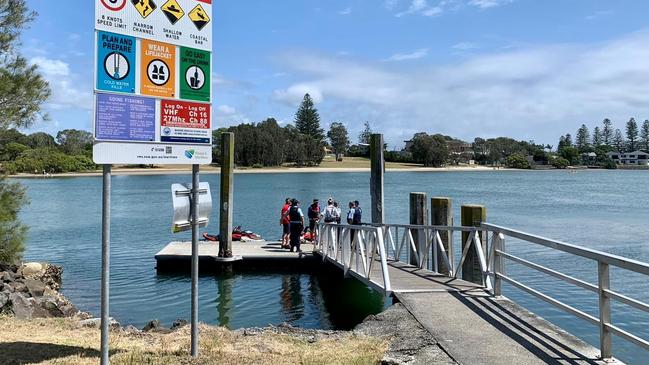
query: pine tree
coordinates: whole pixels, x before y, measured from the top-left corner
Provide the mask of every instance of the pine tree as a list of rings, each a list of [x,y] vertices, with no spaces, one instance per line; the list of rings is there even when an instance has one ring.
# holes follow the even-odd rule
[[[569,133],[564,136],[565,147],[572,147],[573,145],[572,137],[570,133]]]
[[[581,153],[585,152],[586,149],[590,146],[589,142],[590,138],[590,134],[588,129],[586,125],[582,123],[582,126],[578,129],[576,137],[576,146]]]
[[[300,133],[310,136],[315,140],[321,144],[324,140],[324,130],[320,128],[320,118],[317,110],[314,105],[313,100],[307,92],[304,97],[295,117],[295,126]]]
[[[614,135],[612,142],[612,146],[616,148],[618,152],[625,152],[625,146],[624,139],[622,133],[620,129],[616,129]]]
[[[643,124],[642,123],[642,128],[640,133],[641,139],[642,147],[645,151],[649,153],[649,120],[645,120]]]
[[[614,132],[612,125],[612,122],[607,118],[603,120],[603,125],[602,134],[603,144],[607,146],[613,146]]]
[[[36,66],[30,66],[25,58],[21,56],[17,49],[18,41],[21,32],[29,22],[33,20],[36,14],[28,10],[25,0],[0,0],[0,116],[0,128],[25,127],[30,125],[41,116],[41,105],[48,97],[50,93],[49,86],[39,73]],[[27,203],[26,191],[19,183],[9,182],[0,175],[0,262],[6,262],[11,263],[20,259],[23,251],[26,238],[27,226],[23,225],[19,218],[20,209]]]
[[[594,147],[598,147],[602,145],[602,135],[601,131],[599,127],[595,127],[593,135],[593,138],[592,143]]]
[[[347,129],[343,123],[335,122],[331,124],[330,129],[327,134],[327,136],[335,153],[337,162],[340,158],[341,160],[341,155],[345,153],[349,147],[349,141]]]
[[[637,147],[638,135],[638,127],[636,122],[634,118],[631,118],[628,123],[627,121],[626,129],[626,133],[628,145],[629,152],[631,152],[636,151]]]
[[[369,145],[372,133],[373,133],[369,123],[367,120],[364,124],[364,128],[362,132],[359,135],[358,139],[358,143],[364,145]]]

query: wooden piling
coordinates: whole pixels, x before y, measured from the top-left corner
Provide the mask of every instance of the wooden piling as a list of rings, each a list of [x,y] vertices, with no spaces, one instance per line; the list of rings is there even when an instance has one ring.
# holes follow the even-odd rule
[[[370,189],[371,197],[371,211],[372,223],[377,224],[384,224],[384,174],[385,170],[384,155],[384,140],[382,134],[372,134],[370,140],[371,173]]]
[[[427,197],[426,193],[414,192],[410,194],[410,225],[425,225],[428,220]],[[417,254],[414,253],[409,245],[410,259],[409,263],[415,266],[419,266],[418,258],[422,253],[422,248],[425,248],[426,244],[426,234],[424,230],[413,230],[412,234],[415,245],[417,249]]]
[[[431,224],[435,226],[453,226],[452,199],[444,197],[433,197],[431,200]],[[437,255],[438,269],[439,273],[449,275],[453,265],[452,235],[451,231],[438,231],[444,248],[447,253],[451,268],[449,268],[439,254]]]
[[[462,267],[462,279],[471,282],[478,284],[483,284],[483,278],[478,257],[474,248],[471,248],[467,253],[466,259]],[[477,227],[481,225],[481,223],[486,221],[486,207],[479,205],[463,205],[461,208],[461,222],[462,226],[471,227]],[[462,251],[465,248],[470,232],[462,232]],[[482,249],[486,256],[486,243],[482,236],[481,237]]]
[[[223,133],[221,137],[221,164],[220,187],[220,237],[218,258],[233,258],[232,250],[233,208],[233,179],[234,157],[234,133]]]

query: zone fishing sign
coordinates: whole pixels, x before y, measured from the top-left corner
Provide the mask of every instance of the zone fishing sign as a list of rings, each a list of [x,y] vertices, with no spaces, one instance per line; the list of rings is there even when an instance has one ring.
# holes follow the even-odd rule
[[[95,0],[96,10],[95,21],[95,88],[93,161],[98,164],[193,164],[208,164],[212,162],[211,78],[212,54],[211,34],[212,28],[212,0]]]
[[[212,48],[212,0],[95,0],[96,4],[95,18],[95,29],[98,30],[147,39],[154,41],[171,43],[181,46],[190,47],[210,52]]]

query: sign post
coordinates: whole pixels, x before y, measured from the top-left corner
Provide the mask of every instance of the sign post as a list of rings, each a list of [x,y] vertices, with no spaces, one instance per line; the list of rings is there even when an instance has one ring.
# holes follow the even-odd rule
[[[191,318],[192,330],[191,355],[198,356],[198,231],[200,223],[199,214],[199,166],[212,162],[211,84],[212,64],[212,0],[95,0],[95,87],[93,162],[103,165],[102,255],[101,302],[101,365],[109,365],[109,295],[110,211],[111,165],[134,164],[192,165],[191,214],[192,246],[192,283]]]
[[[111,188],[111,165],[105,164],[103,168],[102,209],[102,263],[101,286],[101,365],[107,365],[109,362],[109,327],[110,323],[109,312],[109,277],[110,243],[110,222]]]

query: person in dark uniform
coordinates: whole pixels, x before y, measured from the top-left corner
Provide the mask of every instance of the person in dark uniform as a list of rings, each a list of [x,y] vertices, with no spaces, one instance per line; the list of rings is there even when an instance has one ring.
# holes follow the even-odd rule
[[[300,245],[301,236],[304,225],[304,216],[297,199],[293,199],[291,202],[291,206],[286,214],[290,221],[290,251],[293,252],[295,248],[299,254],[301,252]]]

